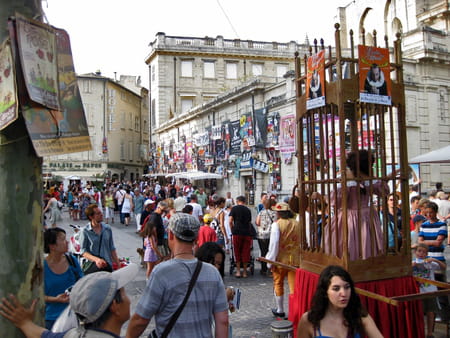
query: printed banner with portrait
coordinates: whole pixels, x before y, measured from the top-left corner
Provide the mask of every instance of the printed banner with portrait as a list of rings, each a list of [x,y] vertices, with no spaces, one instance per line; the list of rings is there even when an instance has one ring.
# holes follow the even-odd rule
[[[4,129],[18,118],[18,106],[17,91],[15,79],[15,66],[10,43],[7,39],[0,47],[0,130]]]
[[[307,72],[306,95],[307,99],[306,104],[308,110],[311,109],[320,107],[325,106],[326,102],[325,101],[325,50],[321,50],[316,54],[308,57],[307,64]]]
[[[389,49],[373,47],[370,46],[358,45],[359,59],[359,79],[360,101],[363,102],[387,105],[391,105],[391,87],[390,72]]]
[[[280,122],[280,117],[278,112],[274,112],[276,113],[270,113],[267,117],[267,138],[266,147],[269,148],[277,148],[279,145],[279,136],[280,130],[279,126]]]
[[[257,109],[254,111],[255,121],[255,144],[256,148],[265,148],[265,147],[267,140],[267,125],[266,112],[266,108],[260,108],[262,109]]]

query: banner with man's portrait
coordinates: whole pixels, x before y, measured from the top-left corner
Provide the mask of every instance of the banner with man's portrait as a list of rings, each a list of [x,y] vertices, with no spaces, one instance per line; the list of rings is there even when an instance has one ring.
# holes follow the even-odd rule
[[[358,46],[359,60],[359,79],[360,101],[363,102],[387,105],[391,105],[391,86],[390,73],[389,50],[385,48],[382,48],[360,45]]]
[[[325,50],[318,51],[318,53],[308,57],[307,64],[307,72],[306,95],[307,99],[306,103],[308,111],[310,109],[321,107],[326,105],[325,100]]]

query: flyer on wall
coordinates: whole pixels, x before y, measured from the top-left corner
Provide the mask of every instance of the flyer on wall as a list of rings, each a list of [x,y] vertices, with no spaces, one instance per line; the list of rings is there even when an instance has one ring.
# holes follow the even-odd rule
[[[11,44],[10,46],[9,38],[0,45],[0,130],[4,129],[18,118],[18,105],[17,92],[15,78],[15,67],[12,55]]]
[[[307,100],[306,102],[307,110],[320,107],[325,106],[326,103],[325,98],[325,50],[321,50],[316,54],[309,56],[307,62],[307,73],[306,94]]]
[[[59,98],[56,51],[56,36],[53,28],[40,22],[26,18],[21,15],[16,13],[16,21],[17,39],[20,58],[24,79],[30,99],[50,109],[59,110]]]
[[[359,81],[360,101],[363,102],[387,105],[391,105],[391,84],[390,73],[389,50],[385,48],[380,48],[362,45],[358,45],[359,61]]]

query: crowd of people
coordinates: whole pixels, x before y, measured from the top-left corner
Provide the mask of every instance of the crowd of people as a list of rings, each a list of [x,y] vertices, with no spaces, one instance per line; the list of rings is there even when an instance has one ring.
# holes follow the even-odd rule
[[[113,224],[117,219],[124,227],[136,222],[136,233],[142,237],[142,248],[138,248],[146,267],[147,287],[129,325],[129,337],[138,336],[147,326],[151,318],[155,317],[157,334],[164,332],[177,308],[175,299],[182,299],[199,260],[211,263],[217,271],[202,266],[198,278],[211,286],[212,293],[205,294],[193,289],[195,299],[205,305],[212,317],[196,310],[196,305],[188,302],[185,306],[193,311],[177,321],[171,332],[209,331],[214,321],[217,336],[224,336],[228,329],[228,313],[233,292],[223,286],[225,254],[231,254],[237,278],[249,278],[253,241],[257,240],[261,256],[267,258],[261,261],[260,273],[273,278],[275,306],[271,311],[275,317],[286,318],[283,301],[284,281],[287,277],[290,294],[294,292],[295,272],[269,263],[273,261],[292,266],[299,266],[300,248],[300,226],[298,215],[292,211],[287,199],[278,202],[276,196],[262,193],[260,202],[256,207],[255,223],[244,196],[233,198],[229,192],[223,197],[213,192],[208,195],[203,187],[198,188],[187,182],[182,185],[143,182],[108,184],[99,189],[90,183],[83,187],[73,184],[65,191],[56,186],[47,191],[43,212],[47,213],[44,248],[47,255],[44,266],[46,314],[46,328],[50,331],[56,319],[71,301],[68,290],[85,275],[116,270],[120,265],[109,224]],[[340,197],[344,188],[351,203],[347,204],[348,248],[351,260],[384,254],[382,224],[387,223],[388,250],[398,250],[404,243],[403,239],[407,226],[402,218],[401,200],[397,192],[389,193],[389,187],[379,180],[369,184],[373,159],[366,150],[348,154],[346,175],[350,182],[358,175],[361,183],[351,184],[332,192],[329,198],[316,192],[311,196],[325,205],[342,212]],[[410,224],[413,274],[446,282],[444,248],[446,243],[450,245],[447,228],[450,224],[450,197],[442,191],[433,192],[426,198],[420,197],[413,186],[410,197],[411,220]],[[378,338],[378,332],[370,317],[354,300],[353,283],[348,275],[335,267],[319,284],[318,291],[329,295],[328,305],[313,303],[313,309],[302,317],[300,325],[307,330],[302,332],[303,336],[317,336],[330,331],[328,313],[338,314],[332,296],[342,289],[345,306],[355,306],[355,321],[341,331],[355,337],[364,334]],[[76,258],[67,253],[66,233],[56,225],[61,218],[61,201],[68,206],[70,219],[86,219],[87,223],[80,234],[81,254],[85,262],[80,266]],[[322,238],[325,252],[341,257],[343,247],[342,236],[339,241],[326,241],[329,234],[342,232],[342,217],[329,217],[324,213],[322,227],[319,231],[319,244]],[[427,336],[433,336],[435,315],[443,307],[448,308],[448,299],[444,296],[437,302],[432,298],[424,302],[427,324]],[[376,213],[369,201],[374,194],[386,199],[386,210]],[[17,304],[16,299],[12,298],[1,306],[4,312],[9,304]],[[427,285],[421,285],[421,291],[427,292],[431,290]],[[193,329],[187,327],[192,323],[202,323]],[[340,315],[348,320],[346,310]],[[375,223],[375,231],[370,230]]]

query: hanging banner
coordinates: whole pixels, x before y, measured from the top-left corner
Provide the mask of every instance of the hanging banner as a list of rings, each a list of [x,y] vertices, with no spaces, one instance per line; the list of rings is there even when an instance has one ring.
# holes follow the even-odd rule
[[[240,164],[240,168],[242,169],[251,168],[253,167],[253,163],[252,152],[250,151],[243,151],[241,157]]]
[[[30,137],[36,151],[39,156],[46,156],[91,150],[92,149],[86,120],[73,63],[72,55],[69,36],[66,31],[59,29],[55,29],[57,52],[56,54],[58,67],[58,82],[61,107],[60,110],[51,110],[41,107],[33,106],[23,110],[23,114]],[[102,151],[104,154],[105,148],[102,143]]]
[[[254,114],[255,118],[255,144],[256,148],[264,148],[266,144],[267,140],[267,128],[266,109],[262,108],[260,109],[255,110]]]
[[[325,50],[321,50],[321,51],[314,55],[308,57],[307,64],[307,74],[306,93],[307,99],[306,103],[307,109],[311,109],[320,107],[325,106],[326,102],[325,101]]]
[[[240,134],[240,122],[238,119],[237,121],[233,121],[229,123],[230,139],[230,155],[240,155],[241,153],[241,144],[242,140]]]
[[[202,133],[198,133],[194,135],[193,136],[194,141],[194,145],[198,147],[208,146],[209,144],[209,134],[208,132],[204,132]]]
[[[193,153],[193,146],[192,141],[186,141],[185,146],[185,155],[184,159],[185,165],[187,169],[192,169]]]
[[[29,96],[31,100],[48,108],[58,110],[60,109],[59,100],[58,80],[56,50],[56,36],[53,28],[40,22],[28,19],[16,13],[16,23],[18,48],[25,82]]]
[[[0,130],[4,129],[18,118],[18,104],[16,84],[15,80],[16,76],[15,71],[15,67],[12,55],[11,45],[8,39],[0,47]]]
[[[377,103],[375,104],[391,105],[391,87],[390,72],[389,49],[358,45],[359,61],[359,78],[360,102]]]
[[[213,140],[217,140],[221,139],[222,135],[222,126],[220,125],[215,125],[217,126],[212,126],[212,130],[211,139]]]
[[[265,162],[255,159],[253,162],[253,168],[258,171],[265,173],[268,173],[269,169],[269,164]]]
[[[295,118],[295,114],[290,114],[285,116],[281,117],[280,122],[281,127],[280,140],[280,152],[285,153],[291,153],[295,152],[295,139],[296,129]]]
[[[277,148],[279,145],[279,131],[280,133],[279,124],[279,120],[280,118],[278,113],[272,113],[267,116],[267,140],[266,147],[269,148]]]
[[[240,117],[240,136],[242,140],[243,148],[243,150],[248,150],[255,145],[255,139],[253,133],[252,119],[251,114],[247,114]]]

